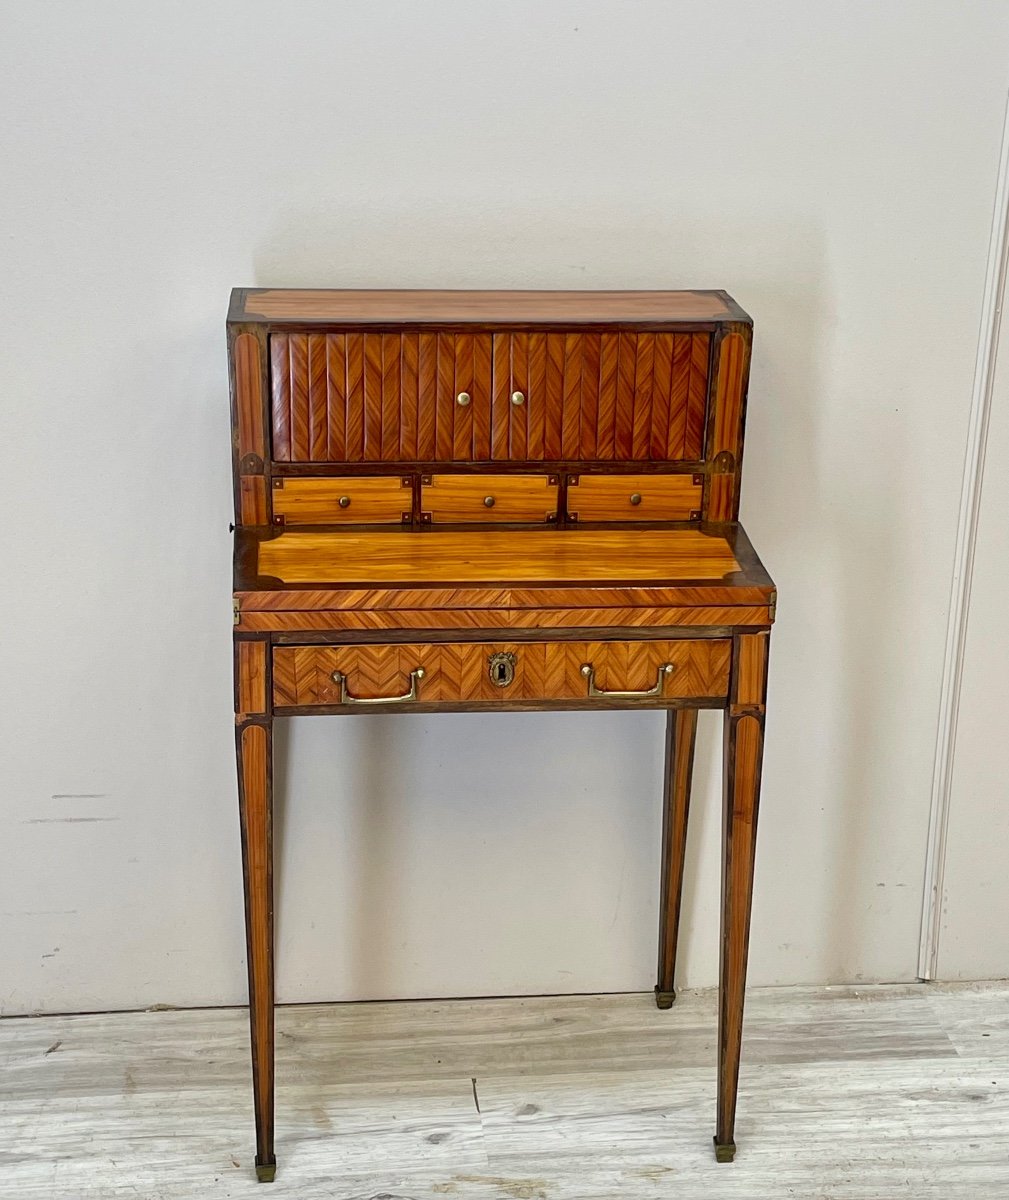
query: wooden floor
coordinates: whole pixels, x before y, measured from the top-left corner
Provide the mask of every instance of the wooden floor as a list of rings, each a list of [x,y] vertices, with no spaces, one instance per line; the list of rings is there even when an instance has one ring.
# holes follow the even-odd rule
[[[0,1022],[0,1196],[18,1200],[225,1197],[367,1200],[611,1200],[717,1200],[798,1197],[804,1200],[880,1200],[888,1197],[999,1199],[1009,1196],[1009,985],[762,990],[749,993],[735,1164],[713,1162],[715,996],[710,992],[684,992],[666,1014],[644,995],[291,1007],[278,1012],[278,1175],[273,1186],[255,1183],[245,1010],[214,1010],[13,1019]]]

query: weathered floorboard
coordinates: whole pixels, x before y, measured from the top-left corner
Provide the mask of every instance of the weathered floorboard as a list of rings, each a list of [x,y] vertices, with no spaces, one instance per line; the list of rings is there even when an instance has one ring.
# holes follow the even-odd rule
[[[748,997],[734,1164],[715,1164],[709,1151],[716,1031],[716,993],[684,991],[669,1014],[656,1012],[652,995],[639,995],[301,1006],[278,1008],[278,1174],[274,1185],[257,1185],[249,1151],[247,1015],[240,1009],[26,1018],[0,1020],[0,1197],[36,1200],[79,1198],[297,1197],[301,1200],[437,1200],[666,1200],[671,1195],[735,1200],[828,1196],[835,1200],[877,1200],[878,1196],[952,1200],[1009,1194],[1009,986],[752,989]]]

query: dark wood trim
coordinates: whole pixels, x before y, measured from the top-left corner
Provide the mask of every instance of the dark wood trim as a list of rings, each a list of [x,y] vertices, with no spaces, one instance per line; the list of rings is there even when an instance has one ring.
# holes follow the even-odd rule
[[[433,460],[411,461],[353,461],[337,460],[314,462],[273,461],[271,465],[274,476],[407,476],[415,473],[424,474],[556,475],[563,473],[579,475],[657,474],[701,474],[708,469],[703,460],[491,460],[471,461]]]
[[[723,639],[739,632],[748,631],[747,627],[709,626],[681,626],[643,627],[600,626],[596,627],[562,627],[545,630],[537,628],[432,629],[422,630],[413,628],[382,630],[278,631],[272,634],[273,645],[322,645],[395,644],[423,641],[437,643],[476,642],[529,642],[618,641]]]
[[[400,704],[383,704],[380,709],[352,706],[324,705],[274,706],[274,716],[279,717],[314,715],[363,715],[377,711],[392,715],[398,714],[447,712],[460,713],[511,711],[516,712],[650,710],[690,708],[724,709],[726,704],[725,696],[714,696],[683,699],[662,699],[610,701],[595,700],[519,701],[440,702],[426,703],[417,701]]]

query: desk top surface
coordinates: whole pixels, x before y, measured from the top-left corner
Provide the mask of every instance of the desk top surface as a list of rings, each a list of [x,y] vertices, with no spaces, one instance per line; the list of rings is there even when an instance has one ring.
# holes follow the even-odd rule
[[[270,529],[241,531],[236,562],[238,590],[313,585],[366,585],[381,588],[485,584],[491,586],[601,584],[624,586],[702,584],[773,586],[740,528],[716,533],[694,529],[585,530],[493,530],[401,532],[304,529],[276,534]]]
[[[525,326],[564,324],[662,325],[684,323],[749,322],[749,317],[725,291],[551,291],[343,290],[255,289],[237,288],[232,293],[229,321],[236,323],[288,323],[305,324],[335,322],[345,325],[414,325],[461,324]]]

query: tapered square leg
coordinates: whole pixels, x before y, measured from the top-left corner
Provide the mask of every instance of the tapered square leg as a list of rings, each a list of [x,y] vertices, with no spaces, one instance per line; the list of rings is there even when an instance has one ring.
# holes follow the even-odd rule
[[[740,1058],[764,732],[764,705],[768,642],[767,634],[740,635],[735,639],[732,689],[724,730],[723,830],[718,1082],[715,1152],[718,1162],[732,1162],[735,1153],[734,1132]]]
[[[256,1167],[260,1181],[271,1181],[275,1170],[274,1139],[274,968],[272,858],[272,799],[270,782],[272,750],[271,722],[247,723],[238,730],[240,798],[245,896],[253,1081],[257,1147]]]
[[[697,723],[697,709],[669,709],[667,716],[663,808],[659,943],[656,992],[656,1005],[661,1009],[670,1009],[675,999],[674,982],[686,847],[690,794]]]
[[[272,716],[269,711],[268,678],[268,647],[264,641],[236,643],[236,738],[245,902],[254,1102],[257,1146],[256,1169],[258,1181],[272,1182],[276,1168],[274,1149],[274,962],[272,803]]]

